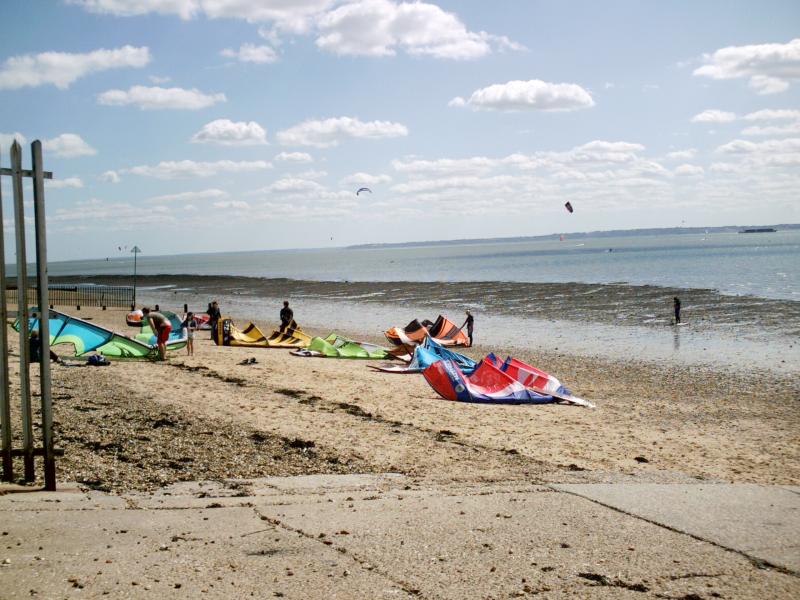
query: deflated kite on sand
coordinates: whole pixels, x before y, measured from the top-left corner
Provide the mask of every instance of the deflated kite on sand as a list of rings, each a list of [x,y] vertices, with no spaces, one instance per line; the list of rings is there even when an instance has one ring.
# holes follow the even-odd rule
[[[307,348],[312,338],[304,333],[294,320],[285,330],[275,330],[268,338],[254,323],[248,323],[243,330],[237,328],[230,317],[225,317],[218,322],[217,333],[214,340],[217,345],[262,348]]]
[[[326,338],[314,337],[311,341],[307,349],[300,349],[292,351],[292,355],[306,357],[320,357],[354,359],[385,359],[389,357],[387,349],[377,345],[361,342],[357,342],[332,332]]]
[[[144,359],[157,357],[157,347],[142,340],[125,337],[105,328],[54,310],[49,310],[50,345],[71,344],[75,350],[75,356],[81,356],[90,352],[95,351],[109,358],[118,359]],[[175,337],[171,336],[167,346],[167,350],[175,350],[185,347],[186,339],[179,334]],[[39,331],[39,317],[31,317],[29,321],[29,331]],[[149,329],[144,334],[149,341],[152,334]],[[13,327],[19,331],[18,320]]]
[[[397,326],[391,328],[385,332],[385,336],[389,342],[396,346],[405,345],[420,345],[426,337],[433,337],[438,344],[445,346],[469,346],[469,339],[463,331],[451,321],[441,314],[433,324],[427,327],[415,319],[404,328]]]
[[[491,354],[481,361],[469,377],[451,360],[441,360],[434,363],[423,372],[425,379],[438,394],[447,400],[477,403],[506,404],[541,404],[559,402],[565,402],[589,408],[595,408],[591,402],[574,396],[555,378],[533,367],[510,357],[504,363],[500,363],[496,357]]]
[[[373,369],[384,372],[405,374],[422,372],[433,363],[442,360],[449,360],[454,362],[464,373],[469,374],[476,368],[477,364],[474,360],[446,348],[439,344],[430,337],[426,337],[421,345],[415,347],[409,365],[394,365],[372,366]]]

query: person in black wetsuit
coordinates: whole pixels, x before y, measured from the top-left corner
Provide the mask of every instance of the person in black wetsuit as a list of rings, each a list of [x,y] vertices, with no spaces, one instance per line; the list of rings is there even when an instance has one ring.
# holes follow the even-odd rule
[[[289,304],[288,300],[283,302],[283,307],[280,312],[280,319],[281,323],[279,331],[283,332],[287,330],[291,324],[293,320],[293,310],[289,308]]]
[[[466,319],[464,323],[461,327],[462,330],[466,325],[467,333],[469,340],[469,346],[472,347],[473,345],[473,336],[474,318],[470,311],[466,309]]]
[[[678,297],[674,297],[673,301],[674,313],[675,323],[676,325],[681,323],[681,319],[680,315],[681,311],[681,302]]]
[[[209,316],[209,324],[211,328],[211,339],[215,341],[217,334],[217,324],[221,317],[221,312],[217,301],[213,301],[208,307],[207,311],[206,311]]]

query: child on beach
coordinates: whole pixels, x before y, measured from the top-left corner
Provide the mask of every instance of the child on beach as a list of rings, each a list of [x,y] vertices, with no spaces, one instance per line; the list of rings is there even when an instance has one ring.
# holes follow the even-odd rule
[[[197,328],[197,323],[194,317],[194,312],[188,312],[182,324],[182,329],[186,330],[187,346],[187,355],[193,356],[193,347],[194,333]]]

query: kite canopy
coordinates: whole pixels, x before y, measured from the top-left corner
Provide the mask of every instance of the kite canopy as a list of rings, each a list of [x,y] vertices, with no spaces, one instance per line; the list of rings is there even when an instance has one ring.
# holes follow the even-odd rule
[[[232,346],[270,348],[306,348],[312,339],[304,333],[293,320],[284,331],[276,330],[268,337],[253,323],[248,323],[242,331],[237,328],[230,317],[225,317],[218,322],[216,335],[214,340],[217,345],[226,346]]]
[[[489,361],[482,361],[471,375],[466,376],[453,361],[442,360],[434,363],[423,372],[425,379],[438,394],[447,400],[464,402],[496,404],[541,404],[552,403],[557,400],[552,396],[540,394],[526,387],[503,372]]]
[[[135,359],[152,358],[157,355],[157,347],[138,340],[125,337],[105,328],[51,309],[49,313],[50,345],[71,344],[75,349],[75,356],[81,356],[92,351],[96,351],[109,358],[128,358]],[[167,349],[172,350],[183,348],[186,343],[186,339],[181,338],[168,342]],[[30,318],[29,330],[34,331],[39,329],[39,318]],[[18,320],[14,326],[18,331],[19,327]]]
[[[389,342],[396,346],[404,345],[419,345],[429,336],[442,346],[469,346],[469,338],[451,321],[440,314],[434,323],[428,328],[415,319],[404,328],[395,326],[385,332],[385,336]]]
[[[360,195],[363,192],[369,192],[370,194],[372,193],[371,189],[370,189],[366,187],[362,187],[357,190],[356,195]]]
[[[568,201],[564,204],[565,207],[569,213],[573,213],[574,211],[574,210],[570,202]]]
[[[75,356],[79,356],[95,350],[106,344],[115,336],[114,332],[93,324],[50,309],[49,314],[49,329],[50,345],[67,344],[72,344],[75,349]],[[29,322],[29,331],[39,331],[39,317],[30,317]],[[14,329],[19,330],[19,319],[14,324]]]
[[[182,329],[182,320],[176,314],[169,311],[159,311],[170,321],[171,327],[171,331],[166,345],[178,343],[186,341],[186,335]],[[135,336],[137,340],[151,346],[155,346],[157,342],[156,336],[147,322],[142,323],[141,332]]]
[[[377,370],[390,373],[418,373],[422,372],[434,363],[443,360],[448,360],[454,363],[466,374],[473,372],[477,365],[475,361],[465,356],[452,351],[439,344],[431,338],[427,337],[422,344],[416,347],[410,363],[405,366],[394,366],[372,367]]]
[[[308,349],[301,349],[292,352],[298,356],[308,356],[335,358],[358,359],[384,359],[388,357],[387,349],[376,345],[362,342],[357,342],[332,332],[325,338],[316,337],[311,339]]]
[[[512,357],[507,357],[502,364],[494,354],[490,354],[486,359],[503,372],[526,387],[540,393],[554,396],[559,401],[563,401],[590,408],[595,408],[594,404],[581,398],[574,396],[570,390],[563,386],[557,378],[535,367],[529,365]]]

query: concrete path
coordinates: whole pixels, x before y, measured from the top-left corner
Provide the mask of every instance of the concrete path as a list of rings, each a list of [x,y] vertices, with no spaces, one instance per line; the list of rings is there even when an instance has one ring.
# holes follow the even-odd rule
[[[119,497],[67,488],[55,493],[33,492],[0,494],[0,598],[371,598],[511,598],[515,597],[668,598],[800,598],[800,579],[793,571],[796,557],[789,542],[798,538],[797,519],[800,495],[790,489],[755,486],[615,485],[536,486],[514,483],[431,485],[396,475],[345,475],[177,484],[153,494],[131,494]],[[786,567],[774,569],[750,556]],[[737,513],[742,499],[749,509]]]
[[[680,485],[637,484],[557,485],[553,487],[561,491],[569,492],[713,543],[800,575],[800,496],[796,489],[743,484]]]

